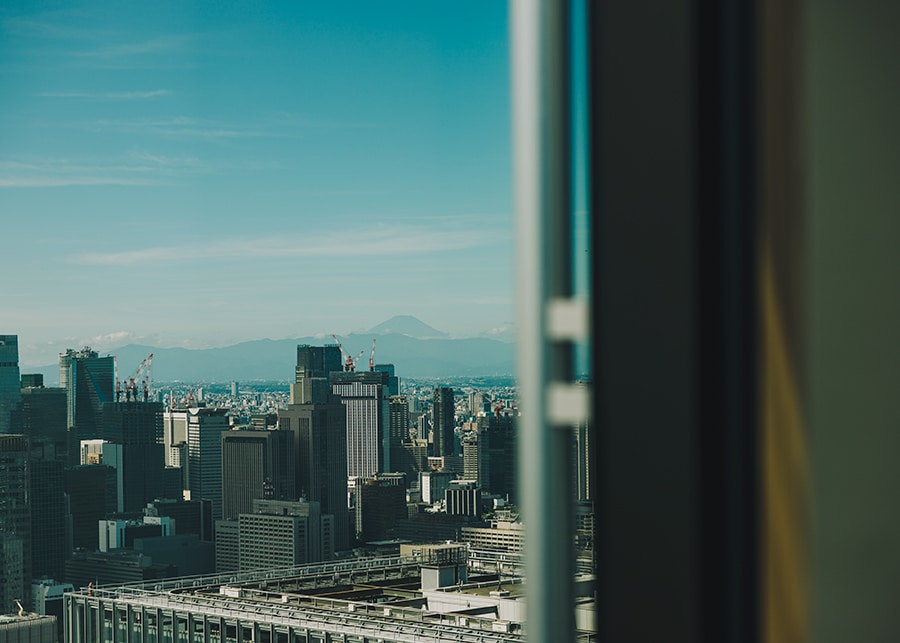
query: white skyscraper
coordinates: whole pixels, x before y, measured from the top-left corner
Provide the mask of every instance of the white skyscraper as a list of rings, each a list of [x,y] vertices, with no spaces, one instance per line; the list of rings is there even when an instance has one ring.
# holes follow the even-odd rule
[[[346,409],[347,460],[347,477],[369,477],[377,473],[390,470],[389,398],[388,373],[376,371],[374,372],[337,372],[331,374],[332,392],[340,397]]]
[[[222,515],[222,442],[221,433],[230,429],[230,420],[226,409],[200,407],[185,410],[187,423],[186,428],[186,435],[188,447],[188,460],[185,475],[185,487],[190,493],[190,500],[207,499],[211,501],[213,520],[220,519]]]

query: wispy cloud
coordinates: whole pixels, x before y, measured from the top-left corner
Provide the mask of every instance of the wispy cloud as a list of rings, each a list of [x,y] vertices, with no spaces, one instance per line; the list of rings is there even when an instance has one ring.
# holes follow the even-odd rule
[[[23,37],[39,37],[57,40],[64,39],[82,40],[96,38],[99,34],[95,28],[85,28],[73,24],[73,20],[84,18],[84,12],[79,10],[67,9],[58,11],[50,11],[28,16],[8,17],[2,21],[3,30],[8,34]]]
[[[120,59],[124,57],[147,55],[176,50],[182,46],[188,39],[184,36],[166,36],[133,43],[124,43],[102,47],[91,50],[72,52],[72,56],[80,58],[93,59]]]
[[[307,115],[302,113],[277,110],[266,115],[267,119],[273,123],[281,127],[304,128],[357,128],[372,127],[374,123],[363,121],[330,120],[317,118],[311,118]]]
[[[154,185],[159,183],[161,178],[168,174],[167,169],[149,161],[106,163],[60,158],[52,159],[35,159],[26,161],[14,160],[0,160],[0,188],[45,188],[52,187],[113,185],[124,186]]]
[[[112,185],[127,186],[152,185],[157,183],[151,180],[106,176],[43,176],[41,177],[22,177],[8,178],[0,177],[0,188],[36,188],[55,187]]]
[[[276,128],[243,126],[232,123],[181,116],[163,119],[125,120],[97,120],[90,123],[90,128],[99,131],[113,131],[127,133],[155,134],[160,136],[210,139],[227,139],[292,136],[291,132]]]
[[[134,150],[129,154],[129,158],[140,163],[153,165],[160,168],[171,168],[175,169],[194,168],[200,168],[202,164],[199,158],[193,157],[173,157],[151,153],[143,150]]]
[[[40,97],[85,99],[96,100],[125,101],[151,99],[172,94],[172,91],[167,89],[156,89],[158,90],[140,91],[112,92],[44,92],[39,94]]]
[[[234,129],[212,128],[169,128],[167,129],[160,129],[158,133],[169,136],[178,136],[195,137],[211,139],[225,139],[242,138],[265,137],[272,137],[277,135],[277,133],[263,130],[253,129]]]
[[[345,236],[324,234],[283,237],[268,237],[252,239],[228,239],[216,241],[207,241],[201,244],[160,246],[113,253],[83,253],[70,256],[69,261],[76,264],[107,266],[126,266],[162,262],[192,263],[213,260],[307,258],[333,258],[386,256],[391,257],[419,254],[456,251],[496,243],[496,237],[484,235],[481,230],[436,230],[432,228],[412,229],[405,227],[360,231],[354,236],[361,242],[351,244]]]
[[[134,339],[134,334],[128,331],[123,330],[81,339],[77,344],[91,346],[98,349],[105,348],[112,346],[118,346]]]

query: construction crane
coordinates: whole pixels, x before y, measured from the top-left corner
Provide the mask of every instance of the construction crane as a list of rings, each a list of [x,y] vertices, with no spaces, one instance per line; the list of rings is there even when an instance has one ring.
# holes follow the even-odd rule
[[[120,401],[124,389],[126,401],[138,401],[138,389],[140,385],[143,396],[143,401],[147,402],[149,397],[151,377],[151,368],[153,352],[148,357],[141,361],[134,374],[126,379],[124,388],[118,376],[117,361],[116,362],[115,393],[116,401]]]
[[[346,371],[350,370],[350,366],[352,365],[352,358],[345,352],[341,343],[338,339],[334,333],[332,335],[339,349],[344,360],[344,370]]]
[[[375,346],[376,340],[377,339],[373,338],[372,347],[371,353],[369,361],[369,370],[370,372],[374,371],[374,364]]]
[[[349,355],[343,348],[342,344],[338,339],[334,333],[332,335],[344,359],[344,371],[349,372],[355,371],[356,365],[365,351],[362,351],[354,358]]]
[[[122,389],[121,382],[119,378],[118,371],[117,356],[114,356],[115,389],[115,401],[119,402],[123,391]]]

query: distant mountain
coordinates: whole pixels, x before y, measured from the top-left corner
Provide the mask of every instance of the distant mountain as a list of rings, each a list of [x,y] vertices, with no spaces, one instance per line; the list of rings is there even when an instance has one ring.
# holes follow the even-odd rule
[[[394,317],[371,328],[368,333],[381,335],[388,334],[398,334],[421,339],[429,338],[446,337],[447,333],[436,329],[432,327],[413,316],[409,315],[399,315]]]
[[[296,362],[296,348],[298,344],[322,345],[332,343],[331,338],[304,337],[295,339],[249,341],[226,347],[209,349],[163,348],[131,344],[108,351],[117,357],[120,378],[128,377],[149,354],[153,353],[152,376],[155,381],[224,382],[232,380],[274,380],[293,381]],[[502,375],[514,373],[514,344],[485,338],[457,339],[421,339],[397,332],[378,334],[375,363],[393,363],[399,377],[432,377]],[[344,350],[351,354],[371,348],[372,333],[347,335],[340,337]],[[27,370],[43,373],[48,386],[58,381],[58,364]]]

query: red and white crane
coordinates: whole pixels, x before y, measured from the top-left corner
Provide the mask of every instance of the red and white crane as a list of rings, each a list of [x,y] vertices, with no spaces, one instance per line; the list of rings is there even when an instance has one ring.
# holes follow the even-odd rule
[[[138,401],[138,386],[141,388],[144,402],[148,401],[150,391],[151,377],[151,368],[153,353],[152,353],[140,363],[134,374],[125,380],[124,392],[126,397],[126,401]],[[115,395],[117,403],[119,401],[123,392],[123,386],[118,376],[117,363],[116,359]]]
[[[352,357],[347,354],[344,350],[342,345],[340,341],[334,333],[332,335],[344,359],[344,370],[348,371],[352,370]]]
[[[344,371],[351,372],[355,371],[356,364],[364,353],[364,351],[360,351],[355,358],[350,356],[349,354],[345,352],[341,343],[334,333],[332,335],[344,359]]]

